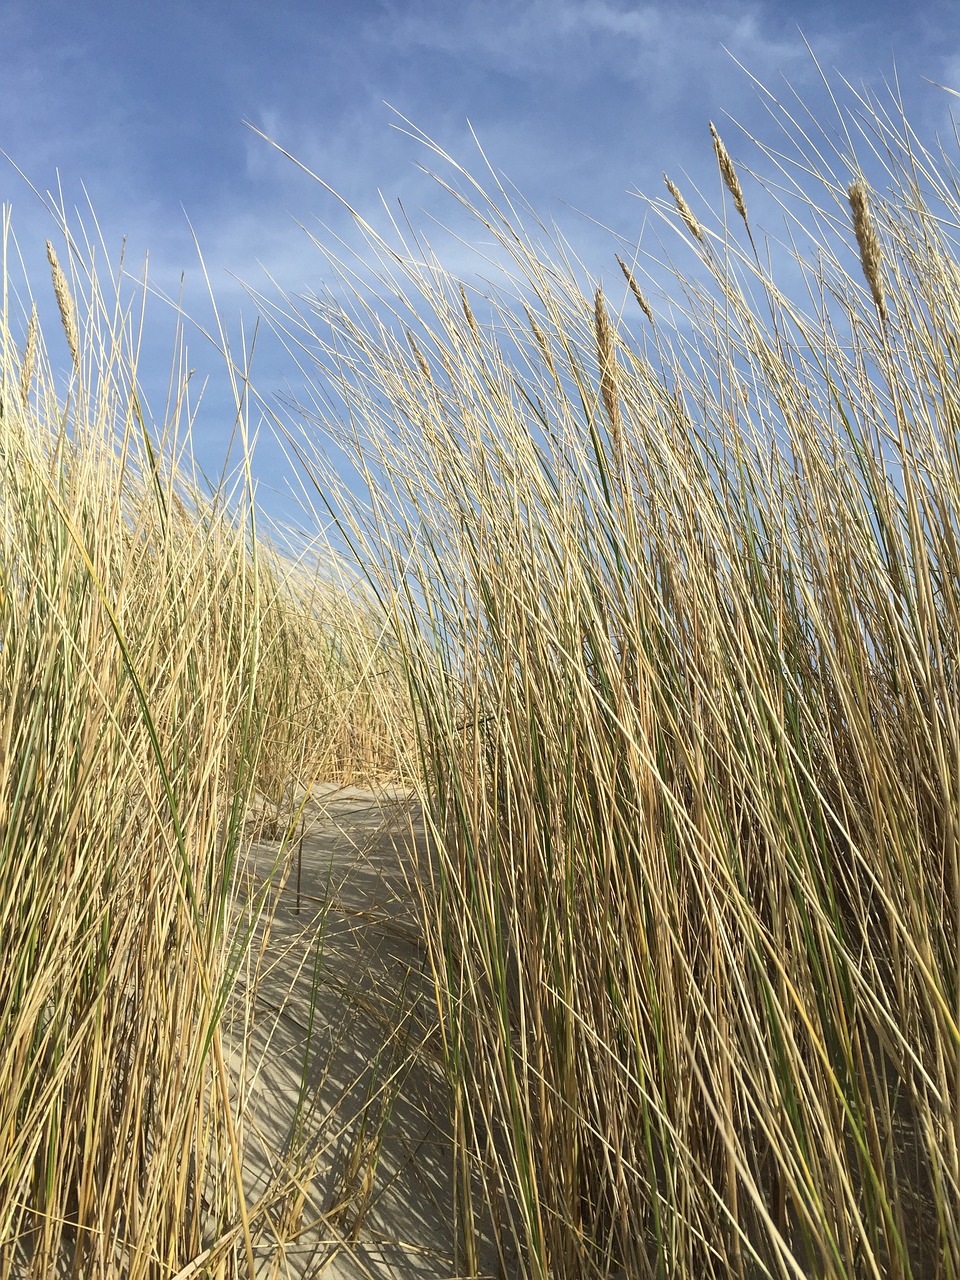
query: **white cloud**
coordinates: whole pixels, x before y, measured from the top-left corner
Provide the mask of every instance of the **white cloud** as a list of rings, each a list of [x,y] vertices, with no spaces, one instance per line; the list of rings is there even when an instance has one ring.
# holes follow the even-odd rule
[[[433,5],[391,10],[367,29],[402,53],[425,48],[467,60],[484,60],[492,70],[521,73],[532,78],[554,74],[560,61],[577,75],[587,71],[619,75],[632,60],[681,63],[695,61],[705,49],[717,51],[721,43],[734,44],[768,68],[771,62],[805,57],[803,41],[794,27],[778,34],[774,21],[764,22],[765,8],[761,2],[716,4],[660,2],[638,5],[602,0],[535,0],[523,5],[510,0],[467,0],[453,8],[444,4],[442,20]],[[587,67],[584,40],[607,41],[606,57]]]
[[[663,31],[665,11],[654,4],[626,8],[609,3],[605,0],[564,0],[554,7],[559,29],[565,34],[576,35],[591,31],[646,41],[659,38]]]
[[[400,206],[436,246],[446,267],[469,277],[483,270],[472,249],[484,233],[416,168],[420,163],[453,175],[425,147],[395,128],[388,100],[488,183],[467,122],[471,121],[494,169],[514,182],[548,224],[556,216],[592,272],[608,271],[616,245],[604,232],[571,216],[563,200],[631,237],[639,236],[645,210],[627,191],[659,193],[666,168],[692,199],[699,184],[709,204],[720,187],[706,122],[715,118],[736,161],[756,155],[724,114],[776,145],[777,129],[737,61],[794,107],[780,73],[819,111],[830,103],[795,23],[798,19],[828,75],[834,65],[856,83],[893,67],[879,0],[816,9],[763,0],[380,0],[377,5],[316,6],[337,11],[337,21],[284,14],[260,23],[261,40],[235,41],[241,61],[226,61],[216,20],[192,27],[195,65],[211,67],[187,100],[159,64],[120,75],[126,29],[74,22],[74,36],[56,32],[38,18],[36,0],[20,0],[4,25],[5,76],[0,103],[0,142],[40,188],[51,187],[61,166],[67,203],[82,204],[85,182],[111,247],[128,233],[131,265],[151,250],[151,278],[164,293],[176,293],[181,271],[187,272],[187,310],[207,315],[203,280],[181,202],[194,225],[225,318],[255,312],[230,272],[270,293],[258,262],[287,290],[320,289],[331,272],[296,224],[302,221],[326,242],[360,243],[344,207],[262,139],[240,128],[243,113],[383,230]],[[899,21],[898,62],[916,87],[919,67],[933,78],[960,85],[959,22],[943,32],[941,0],[922,0]],[[36,287],[49,290],[44,245],[50,222],[12,170],[0,170],[0,200],[15,199],[15,229],[29,251]],[[923,123],[925,136],[946,125],[947,103],[941,97]],[[242,31],[255,0],[235,0]],[[127,11],[132,30],[144,27],[135,5]],[[449,234],[430,225],[431,216],[450,226]],[[751,215],[763,207],[751,189]]]

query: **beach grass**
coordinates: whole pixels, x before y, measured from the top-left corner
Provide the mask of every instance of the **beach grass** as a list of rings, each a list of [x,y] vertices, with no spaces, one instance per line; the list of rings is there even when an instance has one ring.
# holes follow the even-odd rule
[[[18,302],[16,244],[8,218],[3,219],[2,412],[0,419],[0,1068],[0,1275],[51,1276],[251,1274],[266,1204],[247,1202],[243,1110],[249,1082],[232,1051],[237,1025],[249,1032],[259,1018],[255,982],[237,988],[237,974],[255,972],[276,894],[244,871],[251,833],[289,838],[305,794],[316,781],[371,781],[398,773],[397,743],[386,718],[391,688],[372,607],[326,557],[294,560],[278,551],[256,522],[248,452],[213,492],[196,485],[190,428],[198,406],[191,400],[182,330],[172,364],[170,400],[159,423],[147,417],[136,380],[146,286],[107,269],[68,234],[47,250],[61,327],[43,335],[35,301]],[[270,1190],[276,1199],[290,1192],[280,1175]],[[239,435],[247,429],[242,397],[237,405]]]
[[[281,301],[271,318],[310,383],[294,420],[268,404],[317,494],[318,525],[336,518],[343,573],[292,563],[260,530],[246,448],[231,485],[203,492],[192,480],[186,359],[175,357],[167,415],[154,423],[137,392],[139,312],[76,248],[49,251],[63,350],[52,359],[32,305],[14,308],[5,255],[0,446],[0,1204],[0,1275],[240,1276],[283,1266],[263,1253],[284,1204],[294,1233],[323,1157],[298,1125],[261,1199],[246,1194],[245,1076],[223,1042],[256,1013],[256,975],[268,967],[279,882],[256,885],[245,869],[251,815],[288,849],[303,794],[317,779],[404,781],[420,799],[430,840],[408,863],[435,1014],[419,1037],[438,1046],[448,1093],[456,1276],[484,1275],[491,1244],[503,1274],[542,1280],[699,1277],[955,1280],[960,1276],[960,457],[959,189],[949,155],[926,151],[897,111],[860,101],[838,130],[842,151],[783,114],[788,143],[765,148],[768,183],[745,174],[714,127],[718,201],[714,211],[672,177],[652,207],[689,267],[649,275],[620,242],[604,283],[591,277],[490,174],[487,189],[434,147],[450,194],[472,217],[502,287],[453,276],[412,229],[388,245],[365,222],[361,266],[327,255],[336,286],[325,299]],[[387,1097],[371,1096],[342,1178],[357,1231],[377,1171]],[[287,942],[295,966],[320,973],[322,911],[314,935]],[[254,405],[244,359],[232,363],[241,443]],[[324,461],[331,436],[361,476],[347,484]],[[787,229],[767,246],[751,211],[756,200]],[[384,1019],[384,1076],[405,1039]]]
[[[927,152],[897,113],[860,100],[834,130],[804,131],[783,112],[787,143],[765,148],[770,181],[742,177],[716,128],[718,206],[711,212],[668,177],[665,199],[650,202],[686,255],[663,306],[633,256],[623,253],[602,287],[528,216],[490,170],[486,188],[435,146],[439,180],[472,219],[494,286],[449,274],[417,228],[386,242],[363,222],[362,270],[330,253],[336,285],[326,300],[289,301],[278,325],[317,388],[304,402],[302,444],[309,470],[389,615],[406,665],[434,855],[419,879],[456,1133],[460,1267],[473,1276],[485,1232],[500,1242],[505,1273],[535,1277],[954,1277],[960,1274],[960,708],[957,679],[960,638],[958,184],[948,152]],[[335,438],[364,477],[369,499],[362,509],[309,450],[310,437]],[[765,246],[750,218],[750,188],[787,230]]]

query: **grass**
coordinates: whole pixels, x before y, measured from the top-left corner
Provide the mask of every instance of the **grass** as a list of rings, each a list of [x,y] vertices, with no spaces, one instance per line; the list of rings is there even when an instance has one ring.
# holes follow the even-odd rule
[[[690,254],[663,308],[629,253],[603,288],[563,249],[532,238],[497,180],[491,195],[448,157],[449,186],[510,283],[483,293],[448,273],[412,231],[390,246],[369,230],[361,269],[328,256],[346,301],[284,302],[272,318],[309,381],[299,424],[285,427],[369,589],[369,605],[293,570],[257,534],[245,458],[239,519],[159,460],[180,455],[181,374],[163,430],[148,430],[135,393],[136,326],[74,257],[57,288],[73,369],[68,396],[59,396],[28,307],[18,342],[4,302],[2,447],[3,629],[0,931],[10,963],[0,986],[0,1240],[20,1239],[34,1273],[248,1273],[269,1206],[244,1198],[242,1104],[221,1041],[236,976],[268,961],[270,898],[242,898],[243,819],[256,789],[292,831],[290,779],[406,770],[424,806],[431,849],[412,867],[450,1103],[458,1274],[475,1276],[491,1239],[505,1273],[534,1277],[937,1277],[960,1277],[960,721],[956,675],[960,656],[958,181],[948,154],[925,151],[901,116],[866,101],[841,122],[842,152],[782,112],[789,146],[765,149],[771,181],[747,180],[713,129],[720,202],[712,214],[671,180],[656,209]],[[346,1198],[370,1197],[388,1097],[359,1116]],[[302,1143],[281,1158],[274,1196],[301,1207],[316,1166]],[[333,433],[367,483],[364,503],[324,467],[320,433]],[[757,198],[786,216],[787,243],[767,252],[749,210]],[[380,263],[379,298],[359,284]],[[383,1053],[392,1065],[398,1038],[386,1024]],[[247,371],[234,368],[245,423]]]
[[[785,214],[789,240],[770,256],[792,289],[781,288],[756,241],[742,182],[718,131],[712,130],[723,200],[716,215],[699,214],[671,180],[658,210],[686,243],[693,267],[675,276],[673,321],[659,317],[630,263],[603,289],[563,252],[531,238],[494,174],[492,194],[434,147],[452,177],[439,179],[468,213],[508,286],[480,292],[446,272],[420,234],[400,230],[389,245],[367,227],[362,270],[328,256],[339,285],[328,301],[286,306],[276,322],[314,386],[302,409],[307,431],[331,432],[364,476],[371,500],[364,512],[315,458],[308,465],[391,619],[407,672],[436,861],[422,870],[422,916],[437,994],[460,1168],[461,1267],[474,1275],[484,1231],[531,1277],[956,1277],[960,1271],[960,1090],[958,594],[960,587],[956,245],[960,198],[951,159],[925,151],[902,119],[862,102],[859,116],[842,121],[843,154],[783,118],[797,153],[768,149],[776,176],[763,195]],[[380,262],[377,296],[359,283]]]
[[[226,487],[204,495],[192,482],[185,349],[176,352],[167,417],[158,427],[145,419],[136,378],[144,291],[92,269],[95,256],[70,245],[64,269],[52,244],[47,248],[71,366],[67,386],[57,385],[32,303],[22,309],[25,335],[18,344],[13,288],[15,243],[5,223],[0,459],[0,1016],[0,1274],[174,1276],[193,1262],[219,1274],[250,1274],[266,1204],[247,1204],[243,1179],[245,1139],[240,1119],[249,1082],[230,1057],[230,1029],[256,1020],[256,986],[238,995],[237,974],[255,967],[271,893],[252,890],[244,868],[251,808],[280,831],[294,828],[300,796],[317,778],[346,781],[399,771],[383,708],[392,696],[372,612],[357,593],[335,584],[331,563],[318,572],[282,559],[256,527],[246,456],[231,501]]]

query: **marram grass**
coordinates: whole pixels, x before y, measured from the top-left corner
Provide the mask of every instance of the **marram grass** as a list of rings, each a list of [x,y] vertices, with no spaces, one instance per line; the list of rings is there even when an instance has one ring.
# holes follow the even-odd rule
[[[252,1274],[271,1203],[248,1203],[244,1190],[246,1136],[240,1120],[248,1081],[226,1048],[227,1026],[253,1026],[256,993],[234,990],[240,966],[256,969],[256,926],[270,895],[252,893],[242,873],[248,814],[254,797],[280,831],[291,824],[302,792],[316,780],[371,780],[399,769],[389,720],[391,673],[384,670],[373,611],[345,586],[284,560],[256,531],[248,491],[202,495],[192,487],[184,354],[175,359],[170,417],[159,424],[145,420],[136,376],[139,319],[126,282],[99,275],[75,249],[48,251],[63,331],[46,334],[50,347],[67,342],[68,382],[60,386],[32,302],[21,318],[14,304],[15,243],[5,218],[0,346],[0,1261],[0,1276],[160,1277]],[[306,1186],[298,1152],[280,1153],[273,1195]]]
[[[749,184],[714,128],[721,215],[696,210],[672,179],[659,212],[686,243],[694,267],[675,281],[679,308],[668,323],[622,259],[627,288],[581,284],[561,250],[552,262],[524,231],[504,190],[489,195],[452,160],[456,196],[509,267],[513,287],[484,295],[447,273],[418,237],[394,247],[365,229],[385,303],[358,287],[348,303],[289,304],[278,324],[316,364],[304,431],[332,431],[365,477],[371,499],[366,516],[316,459],[309,467],[392,618],[417,722],[422,794],[435,854],[421,869],[422,903],[457,1138],[462,1270],[474,1275],[483,1231],[497,1238],[505,1273],[536,1277],[960,1277],[960,541],[958,185],[950,154],[929,155],[900,120],[867,103],[862,164],[797,134],[795,160],[770,149],[778,185],[756,192],[786,215],[790,248],[758,253]],[[330,256],[345,288],[357,276]]]
[[[244,1275],[263,1262],[272,1205],[245,1200],[242,1087],[222,1049],[237,970],[260,971],[258,901],[244,899],[243,818],[255,790],[286,820],[297,788],[322,775],[405,773],[419,789],[432,840],[415,873],[455,1140],[457,1274],[477,1276],[491,1238],[505,1274],[566,1280],[588,1277],[960,1277],[960,592],[957,189],[950,155],[928,155],[901,120],[867,103],[863,163],[800,137],[794,164],[770,149],[778,185],[762,192],[714,128],[719,217],[670,180],[659,211],[694,255],[669,323],[631,254],[605,283],[589,282],[529,239],[502,190],[492,199],[459,168],[460,195],[513,268],[514,293],[482,295],[429,257],[370,238],[390,312],[358,295],[276,321],[316,366],[298,445],[377,601],[361,609],[273,555],[248,518],[228,518],[171,467],[185,392],[161,429],[145,420],[136,388],[136,323],[73,253],[53,272],[71,378],[59,393],[32,306],[14,320],[4,291],[0,457],[0,940],[0,1273],[139,1276]],[[370,487],[366,507],[326,472],[309,436],[320,427],[336,432]],[[766,255],[752,202],[779,192],[794,248]],[[305,1202],[304,1147],[278,1161],[276,1202]]]

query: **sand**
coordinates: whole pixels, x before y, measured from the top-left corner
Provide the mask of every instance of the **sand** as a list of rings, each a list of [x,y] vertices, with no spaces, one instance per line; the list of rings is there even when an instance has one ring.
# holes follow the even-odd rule
[[[317,793],[304,812],[304,836],[283,844],[264,838],[253,845],[249,865],[252,884],[263,884],[279,860],[283,879],[260,973],[243,972],[238,989],[256,991],[254,1027],[227,1020],[231,1070],[246,1083],[239,1109],[246,1189],[251,1204],[284,1178],[279,1167],[300,1109],[305,1195],[275,1196],[271,1227],[256,1232],[258,1271],[265,1275],[353,1277],[451,1277],[459,1274],[454,1242],[454,1203],[448,1093],[438,1052],[427,960],[417,923],[416,895],[406,881],[411,840],[425,848],[416,808],[400,794],[329,788]],[[484,1269],[496,1275],[496,1257],[488,1247],[483,1256]],[[300,1091],[304,1059],[309,1059],[307,1096]]]

